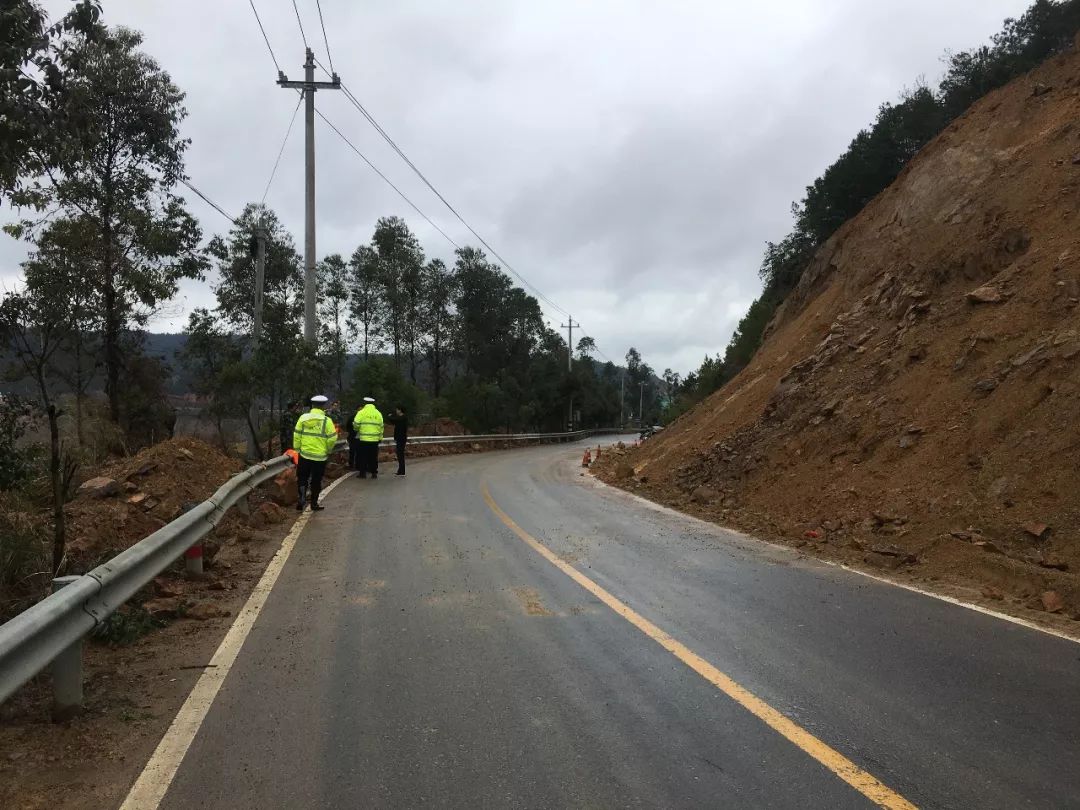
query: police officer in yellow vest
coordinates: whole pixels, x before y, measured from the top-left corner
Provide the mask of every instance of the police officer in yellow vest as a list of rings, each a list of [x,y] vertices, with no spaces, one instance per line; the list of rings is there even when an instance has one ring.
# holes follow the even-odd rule
[[[324,410],[328,398],[319,394],[310,399],[310,411],[302,415],[296,423],[293,436],[293,447],[299,455],[297,466],[298,497],[297,510],[302,512],[306,503],[309,481],[310,485],[312,512],[324,509],[318,502],[322,487],[322,481],[328,459],[333,450],[337,440],[337,432],[332,420],[327,416]]]
[[[366,478],[368,471],[373,479],[377,478],[378,472],[378,461],[379,443],[384,437],[384,417],[375,405],[375,400],[371,397],[364,397],[364,405],[355,415],[353,425],[359,442],[360,452],[360,461],[359,478]]]

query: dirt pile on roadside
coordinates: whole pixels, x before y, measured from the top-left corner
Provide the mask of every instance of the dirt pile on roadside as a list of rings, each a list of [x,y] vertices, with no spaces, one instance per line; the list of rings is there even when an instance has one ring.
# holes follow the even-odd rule
[[[1080,55],[1073,51],[988,96],[926,147],[893,184],[827,242],[772,323],[761,351],[739,376],[641,448],[607,454],[597,470],[602,477],[688,511],[826,556],[897,571],[902,575],[978,588],[988,600],[1080,619],[1080,191]]]
[[[75,499],[65,507],[69,528],[68,551],[73,572],[80,572],[129,547],[172,520],[188,508],[206,499],[231,476],[242,469],[241,463],[200,440],[185,437],[169,440],[150,447],[133,456],[103,466],[92,479],[84,482]]]

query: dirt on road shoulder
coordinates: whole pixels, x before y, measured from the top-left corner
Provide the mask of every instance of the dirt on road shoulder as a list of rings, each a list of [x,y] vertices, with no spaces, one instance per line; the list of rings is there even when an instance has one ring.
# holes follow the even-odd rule
[[[202,672],[293,522],[291,514],[287,520],[258,531],[245,529],[234,543],[223,544],[202,580],[188,581],[177,571],[158,578],[143,606],[150,610],[127,609],[133,623],[148,619],[166,623],[128,645],[89,641],[86,645],[85,712],[68,723],[53,723],[50,716],[51,686],[48,675],[40,676],[0,708],[0,808],[74,808],[86,810],[118,806],[137,777]]]

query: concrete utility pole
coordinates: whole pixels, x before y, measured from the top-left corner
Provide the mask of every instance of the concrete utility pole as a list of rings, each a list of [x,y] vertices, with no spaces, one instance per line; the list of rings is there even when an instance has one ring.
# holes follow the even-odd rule
[[[277,83],[283,88],[303,90],[305,104],[306,153],[305,168],[306,181],[305,188],[306,213],[305,242],[304,333],[305,341],[312,345],[316,343],[316,276],[315,187],[314,108],[314,93],[321,89],[341,89],[340,77],[334,72],[331,82],[315,82],[314,77],[315,66],[313,52],[306,48],[305,81],[290,81],[280,70]]]
[[[646,382],[643,381],[639,383],[639,413],[638,417],[639,421],[639,428],[644,428],[643,409],[643,392]]]
[[[573,346],[572,335],[574,327],[580,327],[580,323],[575,323],[572,317],[568,316],[568,324],[561,324],[561,328],[568,330],[568,372],[572,374],[572,366]],[[569,404],[568,419],[568,430],[572,431],[574,429],[573,406],[573,397],[571,393]]]

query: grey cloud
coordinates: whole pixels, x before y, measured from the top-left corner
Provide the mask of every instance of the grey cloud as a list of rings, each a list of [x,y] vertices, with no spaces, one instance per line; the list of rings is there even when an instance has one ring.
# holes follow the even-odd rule
[[[561,2],[416,0],[388,3],[323,0],[335,65],[345,81],[405,150],[476,228],[535,285],[571,312],[614,360],[635,344],[653,367],[690,371],[706,353],[722,352],[739,317],[760,289],[756,273],[765,241],[783,238],[790,226],[789,205],[898,90],[924,75],[932,81],[941,73],[940,53],[978,44],[1028,5],[1027,0],[915,0],[868,3],[851,0],[785,0],[767,4],[623,1]],[[232,213],[261,197],[296,99],[274,85],[274,68],[247,4],[202,0],[180,3],[108,0],[105,19],[145,31],[147,48],[187,93],[188,172],[197,186]],[[452,248],[325,127],[317,122],[319,254],[350,252],[369,237],[377,216],[399,213],[413,225],[429,255],[451,258]],[[377,166],[459,243],[476,243],[337,92],[318,95],[317,104]],[[268,200],[303,245],[302,119],[294,131]],[[290,76],[299,76],[303,50],[290,0],[255,0],[281,65]],[[178,303],[185,311],[162,313],[157,328],[180,328],[190,307],[213,303],[208,284],[186,284]],[[0,281],[10,285],[27,248],[0,235]],[[228,223],[192,195],[187,195],[208,236],[227,230]],[[313,0],[298,0],[310,42],[322,59],[322,40]],[[67,0],[47,0],[51,12],[63,11]]]

